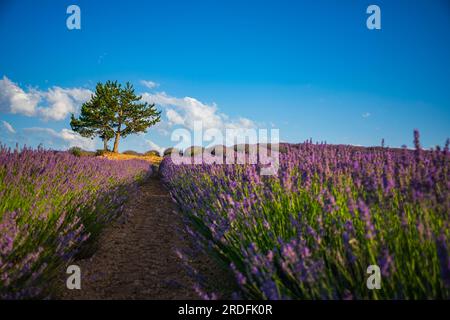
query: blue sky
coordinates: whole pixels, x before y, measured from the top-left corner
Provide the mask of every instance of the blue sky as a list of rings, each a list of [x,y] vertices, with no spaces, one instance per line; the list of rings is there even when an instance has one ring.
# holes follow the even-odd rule
[[[450,134],[450,3],[446,1],[356,1],[274,1],[185,1],[97,1],[89,0],[53,1],[2,0],[0,6],[0,140],[9,145],[25,143],[34,146],[41,143],[50,148],[62,148],[79,143],[91,148],[101,147],[79,138],[70,131],[69,118],[70,111],[77,111],[97,82],[106,80],[131,81],[147,101],[155,101],[163,112],[163,123],[145,134],[126,138],[120,146],[120,150],[133,149],[141,151],[171,145],[170,132],[177,127],[188,127],[191,119],[211,116],[212,124],[279,129],[282,141],[300,142],[311,137],[316,141],[362,145],[378,145],[383,137],[390,146],[411,145],[413,128],[420,129],[424,146],[442,145]],[[81,30],[68,30],[66,26],[66,9],[71,3],[81,7]],[[381,8],[381,30],[366,29],[366,9],[372,3]]]

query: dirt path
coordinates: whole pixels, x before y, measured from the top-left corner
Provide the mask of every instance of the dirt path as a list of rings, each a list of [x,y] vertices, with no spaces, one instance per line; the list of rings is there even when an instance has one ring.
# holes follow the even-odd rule
[[[182,230],[182,223],[168,192],[157,178],[151,178],[141,186],[136,196],[129,200],[125,210],[129,218],[125,223],[116,222],[105,230],[99,240],[99,248],[91,258],[74,262],[81,267],[82,281],[82,290],[69,290],[64,287],[59,290],[61,299],[196,299],[200,298],[193,288],[195,282],[188,274],[181,260],[176,253],[176,249],[183,249],[193,247],[188,237]],[[203,274],[217,282],[218,278],[224,279],[223,271],[209,258],[204,255],[197,255],[194,262],[195,268]],[[230,280],[227,274],[226,279]]]

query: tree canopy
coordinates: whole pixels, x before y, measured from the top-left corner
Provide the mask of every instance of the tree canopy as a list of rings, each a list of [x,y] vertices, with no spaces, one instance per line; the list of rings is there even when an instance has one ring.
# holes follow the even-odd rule
[[[93,138],[98,135],[104,142],[104,149],[108,150],[108,141],[114,138],[114,143],[113,152],[118,152],[118,146],[121,137],[125,137],[131,134],[142,132],[146,132],[148,128],[160,121],[160,116],[161,112],[156,109],[154,104],[149,104],[146,102],[141,102],[142,96],[137,96],[132,85],[128,81],[124,87],[116,81],[108,81],[104,84],[98,82],[95,93],[91,97],[91,99],[82,105],[79,117],[77,118],[72,114],[70,124],[73,130],[79,133],[84,137]]]

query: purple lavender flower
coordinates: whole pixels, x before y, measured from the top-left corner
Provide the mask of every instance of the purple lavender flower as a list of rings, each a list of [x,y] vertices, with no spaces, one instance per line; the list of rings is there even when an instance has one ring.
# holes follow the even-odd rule
[[[437,251],[440,263],[440,267],[442,276],[442,278],[446,287],[450,287],[450,261],[449,250],[447,244],[445,235],[443,233],[437,238],[436,243]]]

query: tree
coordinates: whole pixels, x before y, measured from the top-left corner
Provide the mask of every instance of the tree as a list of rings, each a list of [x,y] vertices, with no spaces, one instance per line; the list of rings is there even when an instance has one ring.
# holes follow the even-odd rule
[[[129,82],[127,82],[125,88],[121,89],[119,84],[120,93],[119,98],[119,103],[116,108],[114,126],[116,128],[114,146],[113,152],[118,152],[118,146],[120,138],[128,136],[130,134],[142,132],[146,132],[147,128],[159,122],[161,112],[157,111],[154,104],[143,103],[139,102],[142,98],[142,96],[137,96],[133,87]]]
[[[108,141],[114,137],[114,128],[109,125],[114,118],[114,109],[117,102],[117,97],[119,93],[119,89],[117,83],[109,81],[104,84],[100,83],[97,84],[95,94],[92,95],[90,100],[82,105],[80,115],[78,119],[72,114],[70,124],[73,131],[78,132],[81,136],[91,138],[98,136],[104,141],[104,150],[108,151]]]
[[[107,81],[105,84],[98,83],[96,87],[96,91],[89,101],[82,105],[80,117],[77,120],[73,114],[71,120],[71,126],[74,131],[78,132],[85,137],[90,137],[99,136],[104,142],[104,149],[107,150],[107,142],[113,138],[115,139],[114,143],[113,152],[118,152],[118,147],[120,139],[134,133],[145,132],[151,126],[159,122],[161,112],[156,109],[154,104],[149,104],[145,102],[140,102],[143,96],[137,96],[132,85],[128,81],[124,88],[116,82]]]

